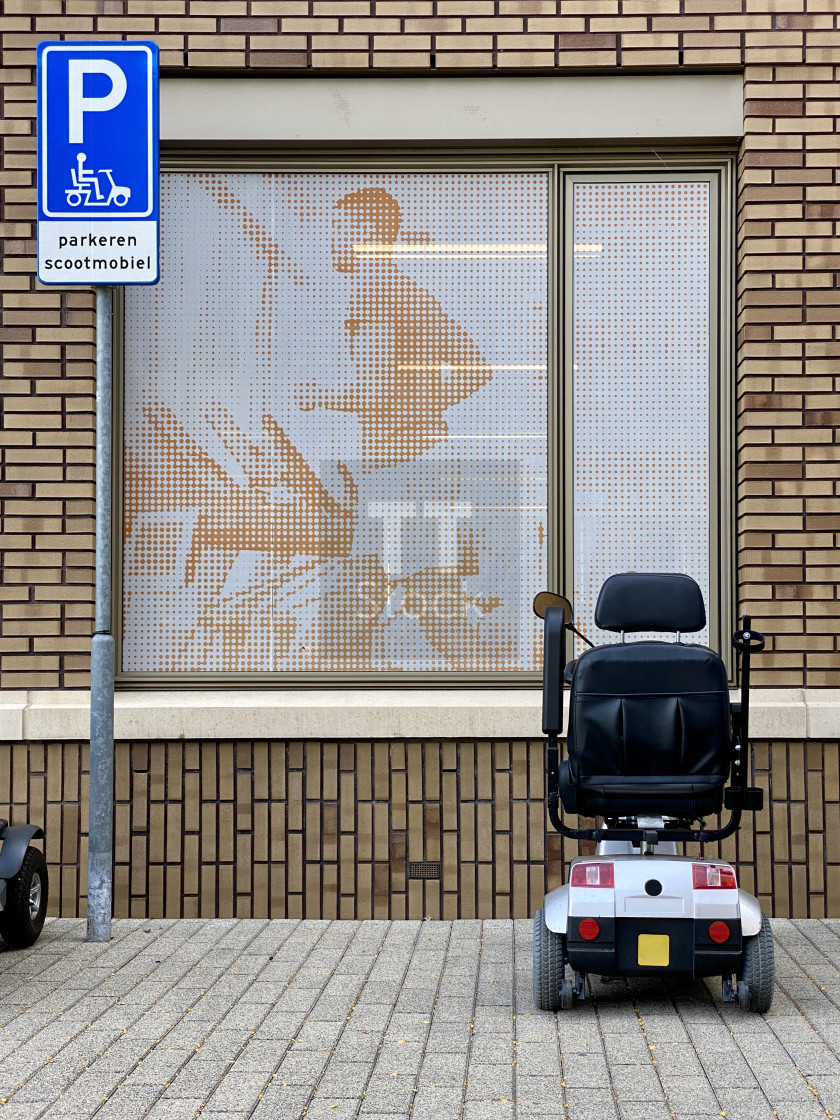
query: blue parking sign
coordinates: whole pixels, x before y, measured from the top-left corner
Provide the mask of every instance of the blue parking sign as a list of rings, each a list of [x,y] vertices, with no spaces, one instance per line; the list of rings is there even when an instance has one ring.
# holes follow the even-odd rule
[[[156,44],[145,42],[88,43],[46,42],[38,46],[38,276],[42,283],[123,284],[156,283],[159,278],[158,253],[159,216],[158,51]]]

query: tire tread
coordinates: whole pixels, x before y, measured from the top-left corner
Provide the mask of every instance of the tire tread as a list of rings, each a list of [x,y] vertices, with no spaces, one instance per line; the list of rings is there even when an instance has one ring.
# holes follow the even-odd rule
[[[37,940],[43,927],[48,899],[48,878],[46,861],[40,849],[29,846],[26,851],[19,873],[7,881],[6,905],[0,913],[0,938],[14,949],[28,948]],[[39,914],[33,921],[29,913],[29,890],[32,878],[36,872],[40,875],[42,887],[41,904]]]
[[[749,985],[750,993],[749,1010],[763,1014],[769,1010],[773,999],[775,972],[774,947],[771,924],[767,916],[762,915],[762,925],[758,934],[745,939],[744,944],[741,978]]]
[[[562,935],[549,930],[545,922],[544,912],[542,908],[535,913],[533,925],[533,993],[535,1006],[541,1010],[556,1011],[561,1008],[561,985],[564,974],[564,948]]]

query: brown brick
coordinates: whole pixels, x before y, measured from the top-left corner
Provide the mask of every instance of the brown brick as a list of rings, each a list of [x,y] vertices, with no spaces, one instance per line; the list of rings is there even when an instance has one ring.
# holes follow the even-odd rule
[[[250,65],[257,67],[280,68],[306,68],[308,61],[307,51],[251,51],[249,55]]]
[[[278,30],[278,19],[264,16],[260,17],[222,17],[219,22],[219,30],[222,34],[227,33],[243,34],[258,33],[272,33]]]
[[[754,116],[765,117],[798,117],[804,114],[804,104],[802,100],[789,100],[754,99],[744,101],[744,117]]]

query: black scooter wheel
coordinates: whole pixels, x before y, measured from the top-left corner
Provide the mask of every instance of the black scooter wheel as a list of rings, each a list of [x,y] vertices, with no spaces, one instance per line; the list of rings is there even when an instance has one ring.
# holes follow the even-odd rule
[[[26,948],[35,943],[43,928],[48,900],[48,878],[46,861],[42,852],[34,847],[28,847],[20,869],[17,875],[7,881],[6,905],[0,913],[0,936],[11,948]]]
[[[744,939],[744,943],[741,974],[738,979],[745,982],[749,990],[749,1002],[748,1009],[753,1012],[764,1013],[768,1011],[772,1003],[775,973],[773,937],[769,919],[762,915],[762,925],[758,934]]]
[[[533,923],[533,996],[535,1006],[541,1010],[556,1011],[561,1007],[561,984],[563,983],[564,939],[562,935],[549,930],[545,922],[544,911],[541,909],[536,912]]]

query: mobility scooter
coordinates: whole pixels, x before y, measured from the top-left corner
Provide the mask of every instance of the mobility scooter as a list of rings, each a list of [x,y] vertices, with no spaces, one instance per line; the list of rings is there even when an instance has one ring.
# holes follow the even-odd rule
[[[679,854],[678,844],[719,841],[737,831],[742,811],[761,810],[764,791],[748,785],[750,655],[763,649],[764,641],[745,615],[731,642],[740,655],[740,703],[730,704],[726,670],[719,656],[707,647],[682,643],[681,635],[703,630],[707,617],[698,583],[686,575],[630,573],[609,577],[600,592],[593,620],[600,629],[620,633],[620,642],[596,647],[574,627],[571,603],[565,597],[542,591],[534,601],[535,614],[544,619],[543,729],[547,737],[548,814],[554,827],[567,838],[595,841],[595,854],[572,860],[569,882],[549,892],[534,919],[533,982],[535,1005],[544,1010],[568,1009],[586,994],[586,973],[607,977],[722,977],[722,998],[746,1011],[767,1012],[773,997],[774,959],[771,926],[754,896],[738,888],[735,869],[725,861]],[[565,636],[569,628],[592,646],[566,666]],[[564,680],[571,685],[566,759],[560,760]],[[601,821],[599,827],[569,827],[562,818],[560,806],[566,813]],[[676,641],[625,640],[626,633],[671,632]],[[725,824],[707,828],[704,817],[716,817],[725,806],[731,815]]]
[[[10,825],[6,820],[0,819],[0,938],[11,948],[26,948],[34,944],[43,929],[48,899],[48,879],[45,858],[40,850],[30,845],[32,839],[43,838],[44,832],[40,827],[29,824]]]

